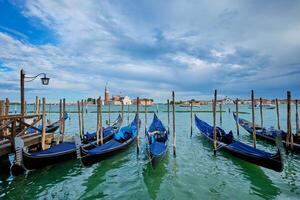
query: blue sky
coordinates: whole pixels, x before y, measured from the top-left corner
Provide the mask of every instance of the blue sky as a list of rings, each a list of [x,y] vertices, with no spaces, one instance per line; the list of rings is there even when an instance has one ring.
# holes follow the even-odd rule
[[[153,98],[157,101],[164,101],[169,98],[172,90],[176,91],[178,99],[212,99],[213,89],[218,89],[221,96],[248,98],[252,89],[256,90],[256,96],[268,98],[284,98],[287,90],[292,90],[292,98],[299,98],[300,74],[300,1],[294,1],[240,1],[236,0],[204,1],[193,0],[185,1],[173,0],[157,1],[130,0],[90,1],[69,0],[53,1],[42,0],[28,1],[0,1],[0,99],[8,97],[12,100],[19,100],[19,70],[23,67],[28,75],[34,75],[44,71],[51,78],[49,86],[42,86],[38,80],[26,84],[26,99],[33,100],[36,95],[44,96],[51,101],[64,97],[71,101],[83,98],[102,96],[104,87],[107,81],[111,93],[127,95],[133,98],[137,96]]]

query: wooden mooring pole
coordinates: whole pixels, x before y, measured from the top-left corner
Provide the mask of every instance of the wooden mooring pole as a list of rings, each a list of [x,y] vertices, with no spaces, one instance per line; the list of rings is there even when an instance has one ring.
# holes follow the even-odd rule
[[[46,101],[44,96],[42,99],[42,105],[43,103],[42,108],[42,149],[45,150],[46,148],[45,140],[46,138]]]
[[[287,91],[287,131],[286,146],[289,147],[289,145],[292,150],[293,148],[293,136],[291,132],[291,92],[289,91]]]
[[[222,100],[221,100],[219,105],[220,117],[220,126],[222,126]]]
[[[191,99],[190,104],[190,137],[192,137],[193,131],[193,102]]]
[[[64,140],[65,126],[65,122],[66,108],[66,104],[65,106],[66,102],[64,97],[62,103],[62,120],[61,118],[62,124],[62,129],[61,138],[61,142],[65,141]]]
[[[137,141],[137,154],[139,154],[139,136],[140,138],[139,133],[139,127],[140,129],[139,125],[140,127],[139,120],[139,101],[140,103],[139,98],[138,96],[137,99],[136,103],[137,109],[137,113],[136,111],[137,115],[137,139],[136,137]]]
[[[127,108],[127,124],[129,124],[129,120],[130,116],[129,118],[130,107],[128,103]]]
[[[122,122],[124,122],[124,102],[122,99],[121,104],[121,112]]]
[[[168,128],[168,135],[170,132],[170,102],[168,98],[167,101],[167,110],[168,114],[167,114]]]
[[[77,101],[78,109],[78,116],[79,130],[80,138],[83,139],[82,126],[81,122],[82,122],[81,118],[81,114],[80,101]]]
[[[172,116],[173,124],[172,122],[173,128],[173,156],[176,157],[176,131],[175,120],[176,122],[175,115],[175,94],[173,90],[172,93]]]
[[[217,145],[217,141],[216,143],[217,138],[216,127],[216,112],[217,96],[217,90],[215,90],[214,93],[213,108],[213,151],[214,155],[216,155]]]
[[[145,99],[145,134],[146,136],[147,128],[147,99]]]
[[[81,100],[81,117],[82,123],[81,121],[82,129],[82,135],[84,135],[85,134],[84,129],[84,102],[85,101]]]
[[[108,107],[108,125],[112,124],[111,123],[111,102],[109,102]]]
[[[62,99],[60,99],[59,104],[59,122],[60,134],[61,137],[63,130],[62,117],[63,119],[62,112]]]
[[[255,149],[256,147],[256,133],[255,120],[255,116],[254,107],[256,103],[255,102],[254,96],[254,92],[255,91],[251,90],[251,99],[252,115],[252,119],[253,135],[253,145]]]
[[[261,124],[260,124],[262,128],[263,126],[263,111],[262,106],[263,106],[262,102],[262,98],[260,96],[260,116]]]
[[[277,120],[277,127],[279,131],[280,129],[280,116],[279,109],[278,100],[276,97],[275,103],[276,101],[276,106]]]
[[[298,106],[298,100],[295,100],[295,101],[296,115],[295,113],[296,117],[295,115],[296,123],[296,134],[299,135],[300,134],[299,130],[300,132],[299,127],[299,121]]]
[[[239,105],[239,100],[237,97],[235,102],[236,104],[236,123],[237,135],[239,135],[239,121],[238,123],[239,119],[239,108],[238,103]]]

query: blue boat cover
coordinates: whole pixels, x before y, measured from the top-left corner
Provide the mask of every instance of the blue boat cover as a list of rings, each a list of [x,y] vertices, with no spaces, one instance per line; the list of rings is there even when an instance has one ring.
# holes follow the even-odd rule
[[[162,154],[166,149],[166,147],[167,147],[165,143],[159,142],[155,142],[151,144],[150,147],[150,151],[154,156],[158,156]]]
[[[221,142],[222,143],[225,141],[220,141],[220,139],[224,139],[231,138],[230,142],[228,144],[226,141],[226,148],[233,150],[238,151],[245,154],[249,154],[261,157],[267,158],[267,159],[271,158],[272,154],[258,149],[251,146],[235,140],[233,136],[231,130],[230,133],[226,134],[224,130],[219,127],[217,127],[217,142],[219,143]],[[211,139],[213,139],[213,127],[201,120],[195,115],[195,123],[197,127],[201,132],[201,133],[206,135],[207,136]],[[218,136],[222,136],[223,137],[218,137]]]
[[[153,120],[149,128],[148,129],[149,132],[157,131],[161,131],[162,132],[166,131],[166,130],[162,122],[161,123],[161,119],[160,121],[155,113],[153,119]]]
[[[45,150],[29,153],[34,156],[49,154],[53,154],[61,152],[70,150],[74,150],[75,152],[76,148],[75,143],[73,142],[63,142],[63,143],[56,145]]]
[[[102,145],[96,147],[88,151],[89,156],[90,155],[94,155],[99,154],[99,153],[104,151],[110,149],[120,146],[121,143],[115,140],[111,140]]]
[[[114,129],[112,128],[114,127],[108,127],[104,128],[104,127],[102,128],[103,132],[103,136],[104,138],[112,134],[113,134]],[[96,137],[96,132],[91,132],[93,133],[87,132],[84,136],[84,137],[87,141],[91,141],[95,139]]]

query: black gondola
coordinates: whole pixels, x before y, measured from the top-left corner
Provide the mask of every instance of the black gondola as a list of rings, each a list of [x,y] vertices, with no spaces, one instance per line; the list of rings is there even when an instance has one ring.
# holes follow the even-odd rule
[[[59,162],[64,161],[68,159],[76,158],[76,147],[75,142],[64,142],[53,146],[45,150],[33,152],[30,152],[23,148],[22,147],[22,141],[21,141],[21,145],[19,145],[22,155],[22,163],[24,168],[28,170],[42,168],[49,165],[55,164]],[[116,121],[110,126],[106,128],[104,128],[104,141],[109,141],[116,131],[118,131],[121,125],[122,119],[120,115],[119,115]],[[95,146],[95,142],[89,142],[91,143],[84,144],[84,148],[87,149],[93,148]],[[20,142],[16,142],[16,144],[20,144]],[[18,138],[18,140],[22,140],[21,138]],[[17,146],[16,149],[18,148]]]
[[[287,133],[281,130],[274,129],[273,127],[268,128],[262,127],[256,124],[255,123],[256,134],[257,138],[259,138],[270,142],[274,144],[275,144],[276,138],[279,133],[281,136],[282,143],[285,148],[287,148],[286,143],[286,137]],[[233,113],[233,116],[240,126],[244,128],[246,131],[252,135],[253,133],[253,124],[249,121],[246,120],[239,117],[237,120],[237,116]],[[293,134],[293,151],[296,153],[300,153],[300,137],[298,136]]]
[[[78,146],[78,150],[80,153],[80,157],[81,161],[84,166],[88,166],[101,161],[118,153],[126,149],[132,144],[137,141],[136,140],[136,139],[138,131],[138,125],[141,122],[138,123],[138,119],[137,115],[136,115],[133,121],[127,126],[123,127],[116,133],[114,135],[113,139],[103,144],[90,149],[86,149],[86,148],[82,146]]]
[[[283,169],[283,163],[279,149],[276,154],[272,154],[258,149],[243,143],[234,139],[232,131],[230,131],[227,135],[224,130],[217,126],[217,139],[216,141],[218,146],[223,149],[227,152],[246,161],[253,163],[257,165],[271,169],[280,173]],[[213,127],[201,120],[195,115],[195,123],[197,127],[201,132],[205,136],[213,143]]]
[[[156,114],[154,114],[153,119],[153,120],[146,133],[147,139],[148,139],[146,147],[146,153],[150,160],[152,165],[155,166],[165,157],[167,151],[168,145],[168,133],[162,122],[159,120]]]

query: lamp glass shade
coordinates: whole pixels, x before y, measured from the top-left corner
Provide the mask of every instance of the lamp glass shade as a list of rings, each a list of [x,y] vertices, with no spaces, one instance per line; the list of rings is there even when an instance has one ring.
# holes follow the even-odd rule
[[[49,83],[50,78],[44,77],[42,78],[41,79],[43,85],[48,85]]]

